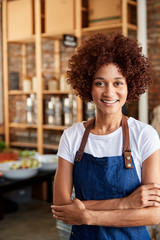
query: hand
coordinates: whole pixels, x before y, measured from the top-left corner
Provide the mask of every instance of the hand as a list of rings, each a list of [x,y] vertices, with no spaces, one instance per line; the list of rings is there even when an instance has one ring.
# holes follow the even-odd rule
[[[78,225],[85,224],[85,210],[86,212],[85,206],[81,201],[75,198],[74,198],[71,204],[66,205],[58,206],[51,205],[53,216],[55,218],[62,221],[67,224],[74,225]]]
[[[139,187],[128,196],[123,199],[124,208],[129,209],[142,208],[151,206],[155,207],[159,207],[160,205],[160,184],[150,183],[152,184],[149,184],[143,185]]]

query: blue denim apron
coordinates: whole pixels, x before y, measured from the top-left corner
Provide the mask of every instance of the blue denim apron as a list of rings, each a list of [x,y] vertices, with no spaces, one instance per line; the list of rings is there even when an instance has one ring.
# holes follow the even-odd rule
[[[123,115],[122,120],[123,142],[123,152],[122,156],[105,157],[99,158],[95,157],[90,154],[83,152],[89,133],[94,124],[93,120],[91,123],[86,129],[85,133],[84,133],[80,148],[77,152],[75,159],[73,178],[74,185],[76,197],[81,200],[102,200],[107,199],[122,198],[129,195],[131,193],[139,186],[140,186],[140,182],[137,174],[133,159],[131,155],[129,140],[129,135],[128,124],[126,119]],[[70,240],[150,240],[150,237],[146,229],[147,228],[143,226],[137,227],[107,227],[103,226],[73,225],[71,233]]]

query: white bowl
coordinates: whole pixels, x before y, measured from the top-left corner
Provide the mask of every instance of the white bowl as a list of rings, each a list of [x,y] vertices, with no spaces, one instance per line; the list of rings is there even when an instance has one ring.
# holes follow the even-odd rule
[[[51,171],[56,169],[58,164],[58,156],[55,154],[43,154],[45,155],[40,155],[38,156],[38,160],[41,164],[42,162],[42,166],[41,170],[48,171],[50,171],[51,169]]]
[[[30,178],[34,176],[38,173],[38,170],[43,166],[41,165],[43,164],[39,163],[38,167],[22,169],[12,170],[10,168],[14,162],[15,163],[19,161],[11,161],[9,162],[1,163],[0,166],[0,172],[2,172],[3,176],[8,179],[15,180],[19,180],[26,179]]]

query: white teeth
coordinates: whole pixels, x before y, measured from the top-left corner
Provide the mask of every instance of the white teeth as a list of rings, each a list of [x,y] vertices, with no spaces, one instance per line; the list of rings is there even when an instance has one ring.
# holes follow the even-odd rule
[[[108,100],[104,100],[102,101],[109,104],[114,103],[118,100],[106,101]]]

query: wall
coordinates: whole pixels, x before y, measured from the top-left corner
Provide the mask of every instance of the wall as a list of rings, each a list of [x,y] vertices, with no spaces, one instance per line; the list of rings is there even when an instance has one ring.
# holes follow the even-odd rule
[[[148,96],[149,111],[148,113],[149,121],[150,124],[153,118],[153,109],[158,105],[160,105],[160,57],[160,0],[146,0],[147,4],[147,22],[148,52],[148,56],[152,64],[153,68],[153,82],[151,86],[149,87]],[[138,119],[138,102],[133,102],[135,103],[131,103],[127,104],[128,111],[128,115],[134,117]]]
[[[3,82],[2,75],[2,29],[1,24],[2,20],[1,15],[2,17],[1,12],[1,5],[0,6],[0,125],[3,124],[3,120],[4,122],[3,117],[3,87],[2,80]],[[1,2],[0,0],[0,5],[1,3]]]
[[[149,89],[149,115],[150,121],[152,118],[152,114],[153,108],[160,104],[160,0],[147,0],[147,13],[148,19],[147,17],[148,31],[148,55],[150,59],[153,66],[153,80],[154,80],[152,85]]]

